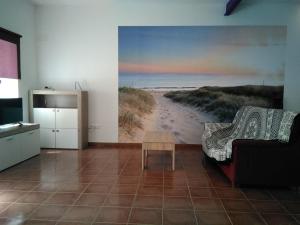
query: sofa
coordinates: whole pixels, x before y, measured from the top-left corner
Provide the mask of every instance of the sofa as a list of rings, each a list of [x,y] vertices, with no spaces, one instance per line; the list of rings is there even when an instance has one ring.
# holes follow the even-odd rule
[[[267,138],[261,138],[260,136],[252,138],[245,138],[245,136],[237,135],[235,137],[244,137],[226,141],[226,145],[231,147],[231,154],[221,154],[222,157],[211,157],[215,154],[210,154],[205,146],[205,144],[211,136],[224,136],[224,132],[228,133],[231,128],[233,123],[237,123],[237,117],[232,124],[211,124],[205,128],[210,127],[210,132],[204,131],[202,142],[204,152],[207,158],[208,159],[216,163],[231,182],[233,186],[250,186],[291,186],[300,187],[300,114],[295,114],[289,128],[289,138],[285,141],[279,140],[276,138],[278,134],[275,130],[279,131],[279,125],[274,125],[275,128],[268,128],[270,133]],[[277,112],[278,115],[272,118],[266,117],[265,120],[275,121],[283,117],[283,111],[273,110],[272,108],[274,116]],[[230,157],[226,157],[223,155],[230,155]],[[266,109],[268,113],[271,110]],[[236,117],[240,116],[238,112]]]

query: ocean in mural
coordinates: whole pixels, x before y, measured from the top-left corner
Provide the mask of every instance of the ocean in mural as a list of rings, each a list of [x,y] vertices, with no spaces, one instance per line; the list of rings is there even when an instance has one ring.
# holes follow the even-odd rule
[[[281,107],[283,95],[284,65],[286,42],[286,27],[280,26],[171,26],[120,26],[119,31],[119,142],[141,142],[146,130],[162,130],[172,132],[176,138],[177,143],[200,144],[205,122],[230,122],[239,108],[244,105],[254,105],[266,107]]]

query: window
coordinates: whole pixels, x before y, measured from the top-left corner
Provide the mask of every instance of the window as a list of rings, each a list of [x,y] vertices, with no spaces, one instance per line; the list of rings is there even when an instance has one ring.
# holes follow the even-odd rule
[[[0,98],[13,98],[18,97],[18,80],[21,79],[20,60],[20,40],[21,36],[20,35],[4,29],[0,27]]]

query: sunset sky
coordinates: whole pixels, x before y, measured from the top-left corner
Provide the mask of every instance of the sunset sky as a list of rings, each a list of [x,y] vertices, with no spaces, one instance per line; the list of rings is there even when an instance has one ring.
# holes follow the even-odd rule
[[[157,26],[153,27],[119,27],[119,74],[131,73],[156,74],[192,74],[243,76],[265,76],[274,79],[283,80],[286,36],[286,28],[278,26],[248,26],[244,27],[234,26],[230,27],[216,26],[187,26],[161,27]]]

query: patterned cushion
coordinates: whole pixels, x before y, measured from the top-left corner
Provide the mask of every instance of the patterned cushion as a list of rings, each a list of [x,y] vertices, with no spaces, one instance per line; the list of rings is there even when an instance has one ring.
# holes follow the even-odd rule
[[[280,124],[280,126],[278,134],[278,138],[280,141],[287,142],[289,141],[289,139],[291,131],[291,127],[294,119],[297,114],[293,112],[289,111],[285,111],[287,112],[284,112],[283,118]]]
[[[232,141],[236,139],[251,139],[272,140],[280,138],[280,140],[288,141],[290,134],[290,129],[294,118],[296,114],[278,109],[270,109],[258,107],[247,106],[241,108],[237,113],[232,124],[223,126],[219,124],[205,124],[205,130],[202,139],[202,144],[204,152],[210,157],[214,158],[219,161],[224,161],[232,156]]]

